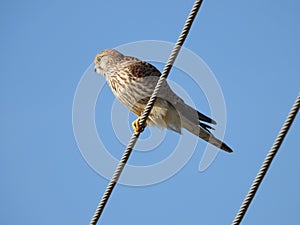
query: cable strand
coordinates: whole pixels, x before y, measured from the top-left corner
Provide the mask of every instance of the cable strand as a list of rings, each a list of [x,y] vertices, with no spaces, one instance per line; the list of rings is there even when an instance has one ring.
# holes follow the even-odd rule
[[[298,96],[289,113],[279,133],[267,155],[260,169],[251,186],[249,191],[246,196],[233,222],[232,221],[232,225],[239,225],[243,218],[259,187],[271,164],[283,141],[296,116],[300,106],[300,94],[299,92]]]

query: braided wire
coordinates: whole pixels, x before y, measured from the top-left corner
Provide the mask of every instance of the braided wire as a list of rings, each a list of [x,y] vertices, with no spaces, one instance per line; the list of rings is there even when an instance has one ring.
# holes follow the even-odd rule
[[[141,128],[138,133],[133,133],[130,140],[114,173],[106,189],[90,222],[90,225],[96,225],[113,190],[125,166],[136,143],[140,134],[145,127],[145,123],[152,109],[155,102],[156,98],[163,83],[166,79],[181,48],[189,32],[193,22],[198,12],[203,0],[196,0],[192,8],[186,21],[182,31],[173,49],[167,62],[161,75],[151,96],[145,108],[143,113],[140,118],[139,124]]]
[[[250,189],[243,202],[233,222],[232,221],[232,225],[239,225],[243,218],[247,210],[257,191],[272,162],[282,143],[288,131],[296,116],[300,106],[300,93],[299,93],[297,98],[288,115],[279,133],[267,155],[259,171],[252,184]]]

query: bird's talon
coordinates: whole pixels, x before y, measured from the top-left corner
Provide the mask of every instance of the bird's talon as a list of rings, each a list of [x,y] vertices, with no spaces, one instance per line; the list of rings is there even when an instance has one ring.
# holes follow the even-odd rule
[[[132,122],[132,127],[134,131],[135,135],[136,134],[140,133],[144,131],[144,127],[139,125],[139,123],[140,119],[138,117],[136,120]]]

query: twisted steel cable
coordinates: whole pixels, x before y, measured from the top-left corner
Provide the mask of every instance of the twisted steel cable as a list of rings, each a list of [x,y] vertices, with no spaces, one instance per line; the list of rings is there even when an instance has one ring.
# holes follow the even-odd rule
[[[253,182],[251,187],[242,204],[233,222],[232,221],[232,225],[239,225],[243,218],[247,210],[257,191],[272,162],[282,143],[288,131],[296,116],[300,106],[300,93],[299,93],[297,98],[288,115],[276,139],[266,157],[258,173]]]
[[[203,0],[196,0],[192,8],[186,21],[182,31],[175,45],[167,62],[161,75],[151,96],[145,108],[143,113],[140,118],[139,124],[142,129],[137,133],[133,133],[130,140],[116,169],[107,187],[97,208],[90,222],[90,225],[96,225],[113,190],[124,168],[137,141],[141,131],[144,129],[146,121],[151,111],[157,97],[159,91],[163,83],[168,76],[174,62],[189,32],[193,22],[198,12]]]

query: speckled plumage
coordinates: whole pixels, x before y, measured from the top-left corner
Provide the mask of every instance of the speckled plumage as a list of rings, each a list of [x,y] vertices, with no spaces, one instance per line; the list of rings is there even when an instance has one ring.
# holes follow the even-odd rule
[[[140,117],[150,97],[161,74],[153,65],[130,56],[125,56],[119,52],[113,49],[108,49],[100,52],[94,59],[95,67],[95,71],[105,77],[113,93],[120,102],[138,116]],[[181,134],[181,128],[185,128],[187,130],[219,148],[231,153],[233,151],[224,143],[212,135],[209,130],[214,128],[205,123],[217,124],[216,122],[208,117],[202,114],[196,110],[185,104],[183,100],[174,93],[165,81],[161,88],[156,101],[147,120],[147,125],[154,125],[158,127],[167,128]]]

